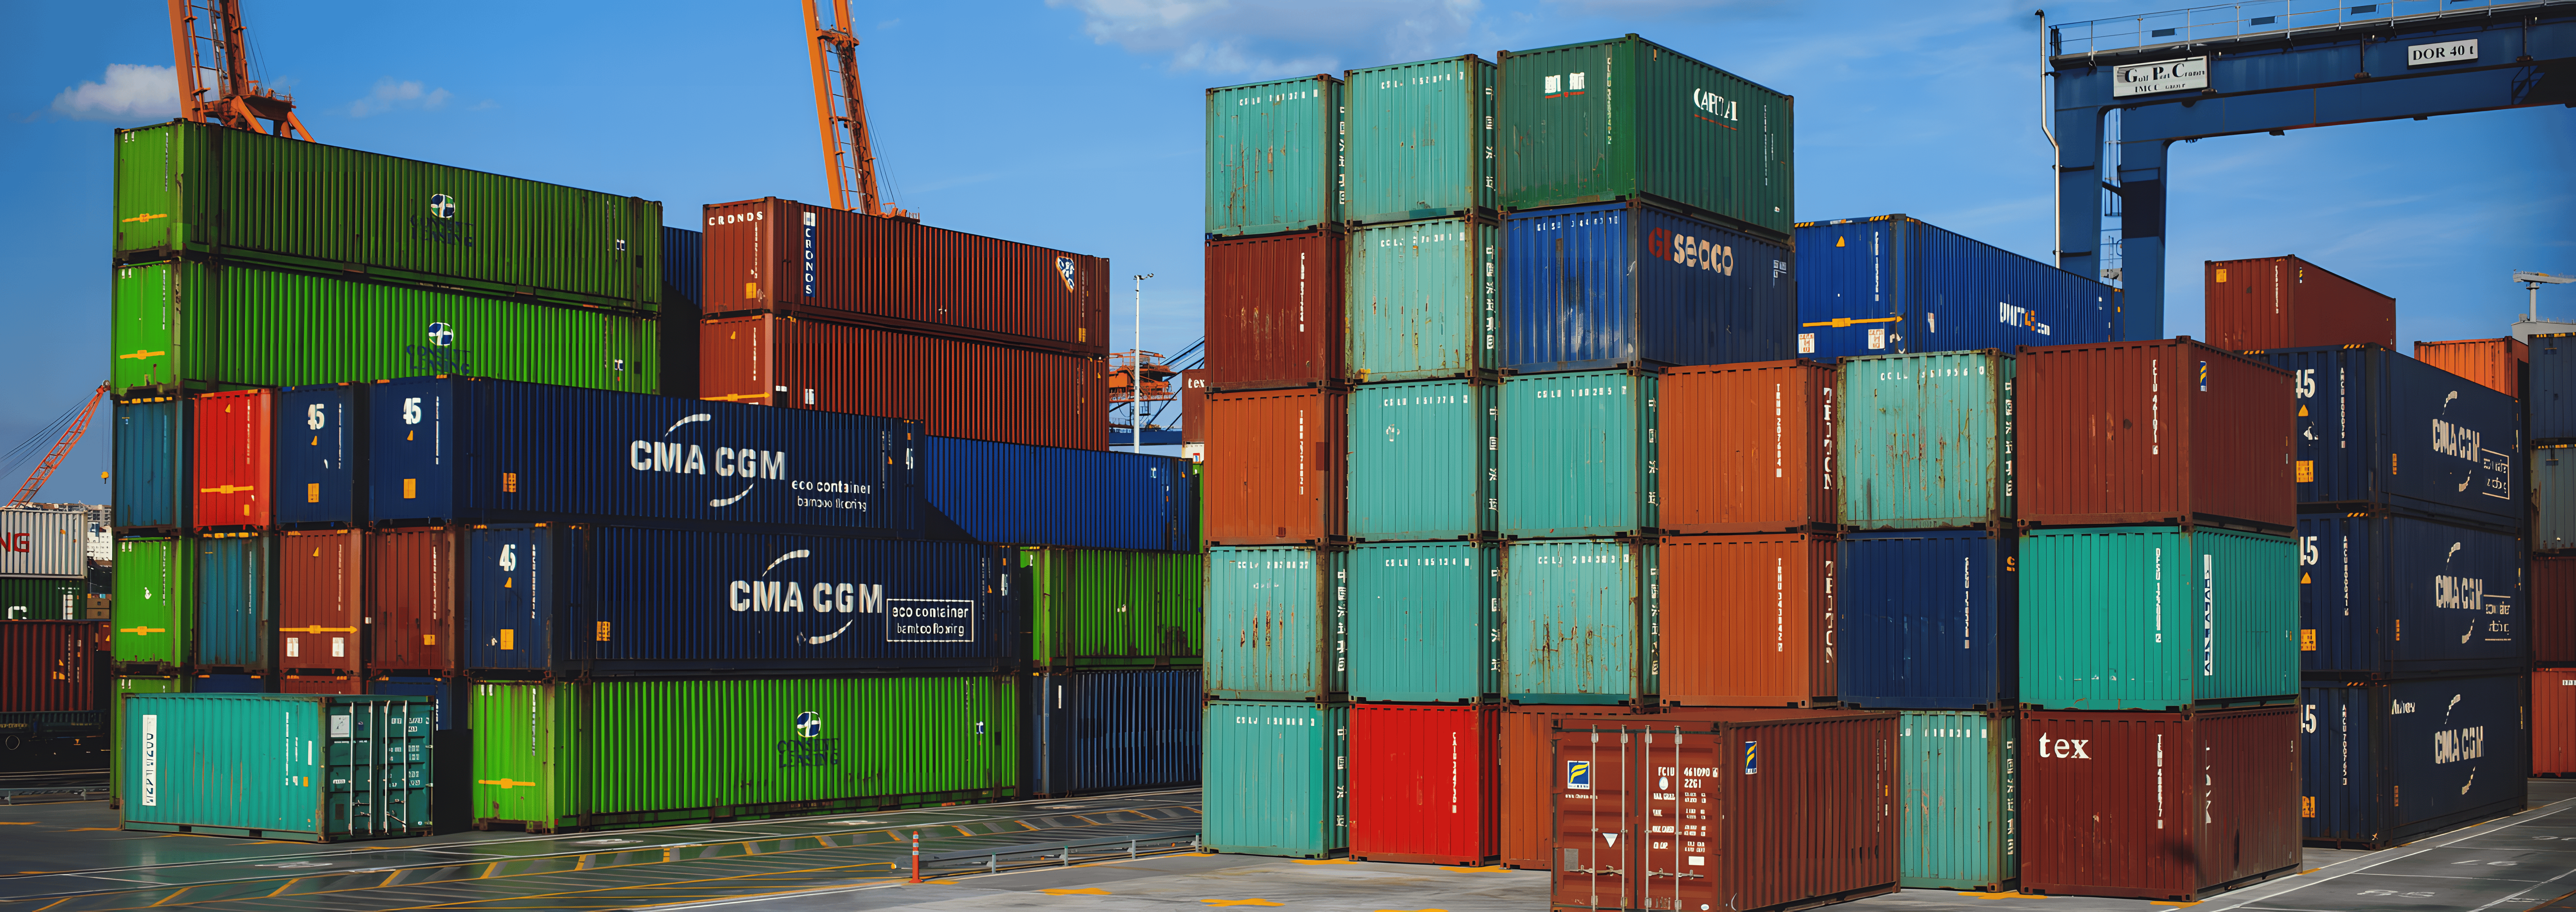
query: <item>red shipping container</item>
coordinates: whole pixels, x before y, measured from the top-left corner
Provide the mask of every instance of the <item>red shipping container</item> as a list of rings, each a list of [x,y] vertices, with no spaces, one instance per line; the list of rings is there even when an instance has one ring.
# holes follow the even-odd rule
[[[97,636],[104,623],[73,620],[0,620],[0,713],[41,712],[88,712],[100,709],[97,657]]]
[[[462,572],[458,535],[444,527],[389,529],[367,536],[374,594],[366,624],[370,633],[369,669],[441,673],[456,666],[457,578]]]
[[[285,694],[359,695],[364,693],[364,681],[355,675],[286,675],[280,679],[278,692]]]
[[[922,421],[929,435],[1092,450],[1105,449],[1107,389],[1102,359],[1028,350],[819,321],[757,316],[705,321],[701,327],[700,398]]]
[[[1343,235],[1336,231],[1309,231],[1207,242],[1204,278],[1205,368],[1210,390],[1275,389],[1344,381],[1344,315],[1342,311]]]
[[[2530,677],[2530,699],[2532,748],[2530,771],[2533,776],[2576,777],[2576,669],[2545,669],[2536,671]]]
[[[2091,526],[2195,521],[2268,532],[2286,532],[2296,524],[2293,429],[2297,406],[2290,373],[2183,337],[2170,340],[2021,348],[2018,355],[2019,516],[2030,525]]]
[[[1202,494],[1207,540],[1216,546],[1322,544],[1345,536],[1344,488],[1347,450],[1345,394],[1333,389],[1212,392],[1207,403],[1209,459],[1204,470]]]
[[[1495,756],[1498,714],[1491,706],[1416,706],[1376,703],[1355,705],[1350,709],[1349,850],[1353,860],[1480,866],[1495,858],[1498,832],[1495,799],[1499,767]]]
[[[355,529],[286,531],[279,544],[277,592],[279,625],[278,668],[292,670],[358,673],[362,668],[364,640],[360,635],[363,624],[365,534]]]
[[[2212,345],[2234,351],[2374,343],[2394,350],[2394,300],[2292,255],[2266,258],[2205,262],[2205,325]]]
[[[1182,439],[1184,443],[1206,443],[1204,420],[1207,385],[1205,370],[1200,369],[1181,371],[1178,379],[1182,418]]]
[[[1657,569],[1662,602],[1659,662],[1663,702],[1685,706],[1832,706],[1838,688],[1835,643],[1838,616],[1832,584],[1837,543],[1830,535],[1790,534],[1667,537],[1662,540]]]
[[[1804,359],[1668,369],[1661,375],[1659,448],[1661,527],[1687,533],[1777,532],[1828,527],[1837,522],[1834,459],[1834,368]]]
[[[206,394],[189,401],[194,411],[193,469],[195,487],[193,515],[199,530],[264,530],[271,524],[271,495],[274,443],[273,390],[256,389]]]
[[[2520,399],[2527,398],[2528,382],[2528,345],[2520,340],[2505,338],[2425,342],[2419,341],[2414,344],[2414,357],[2423,362]]]
[[[1577,706],[1511,705],[1498,714],[1500,785],[1498,804],[1500,864],[1504,867],[1533,870],[1552,870],[1552,747],[1553,726],[1559,718],[1634,719],[1636,714],[1626,711],[1587,711]]]
[[[1102,258],[775,198],[704,206],[702,313],[709,316],[755,312],[828,318],[918,334],[931,334],[1088,356],[1103,356],[1108,352],[1109,262]]]
[[[2233,887],[2298,871],[2301,858],[2300,717],[2295,705],[2270,708],[2199,713],[2026,711],[2022,715],[2021,888],[2023,892],[2190,902]]]
[[[1898,888],[1900,850],[1896,813],[1898,716],[1893,713],[1822,710],[1693,710],[1624,720],[1564,718],[1555,724],[1551,770],[1556,866],[1551,882],[1551,908],[1559,910],[1794,909],[1892,892]]]
[[[2533,662],[2541,666],[2576,665],[2576,555],[2536,556],[2529,558],[2529,605]]]

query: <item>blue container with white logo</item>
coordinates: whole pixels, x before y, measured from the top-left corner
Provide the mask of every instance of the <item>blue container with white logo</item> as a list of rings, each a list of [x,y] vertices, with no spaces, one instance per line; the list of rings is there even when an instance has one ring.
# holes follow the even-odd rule
[[[573,598],[582,581],[581,565],[590,529],[543,524],[492,524],[475,526],[468,534],[460,661],[464,668],[477,670],[554,671],[562,665],[558,657],[570,653],[569,632],[584,619],[574,616],[586,608],[587,600]]]
[[[1004,544],[1185,552],[1198,551],[1194,504],[1194,481],[1186,459],[940,437],[928,437],[925,476],[929,505],[974,540]]]
[[[117,402],[112,406],[113,440],[112,493],[117,531],[156,529],[178,530],[186,526],[194,490],[189,486],[192,410],[186,401],[171,397],[146,397]]]
[[[2018,593],[2014,531],[1977,530],[1849,533],[1841,537],[1836,566],[1840,616],[1839,698],[1848,705],[1874,709],[2009,709],[2014,705],[2018,664]]]
[[[1505,366],[1522,373],[1594,370],[1630,366],[1682,366],[1790,359],[1797,311],[1789,248],[1633,201],[1517,212],[1505,220],[1504,272]]]
[[[2526,705],[2528,675],[2513,675],[2375,683],[2312,682],[2303,689],[2300,750],[2303,837],[2307,842],[2344,848],[2377,849],[2403,843],[2424,835],[2521,811],[2526,807],[2530,750]]]
[[[1845,356],[1993,349],[2009,352],[2020,346],[2083,344],[2116,340],[2122,290],[1900,214],[1804,223],[1797,225],[1797,354],[1829,362]]]
[[[273,504],[274,518],[282,529],[351,528],[364,523],[365,487],[359,464],[364,441],[361,414],[370,399],[367,385],[345,383],[283,387],[277,392],[274,467],[278,495]]]
[[[2520,486],[2522,441],[2520,409],[2511,396],[2374,344],[2269,350],[2249,353],[2250,357],[2292,372],[2297,399],[2295,475],[2301,509],[2316,512],[2321,504],[2354,511],[2385,507],[2434,518],[2519,529],[2526,519]]]
[[[2528,559],[2519,536],[2395,515],[2362,513],[2302,515],[2298,526],[2302,672],[2311,679],[2382,677],[2527,667],[2531,640],[2524,577]]]

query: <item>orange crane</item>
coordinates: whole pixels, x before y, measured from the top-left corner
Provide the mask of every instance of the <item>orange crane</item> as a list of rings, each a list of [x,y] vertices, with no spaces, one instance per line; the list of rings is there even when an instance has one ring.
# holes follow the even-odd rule
[[[39,465],[26,480],[6,507],[13,508],[27,504],[39,493],[56,469],[82,438],[100,400],[109,390],[108,384],[102,382],[68,426]]]
[[[819,128],[826,161],[831,206],[872,216],[919,221],[919,215],[884,204],[879,192],[869,128],[855,62],[855,50],[859,42],[851,30],[848,0],[831,0],[828,21],[816,0],[803,0]]]
[[[292,96],[261,88],[252,75],[238,0],[168,0],[183,120],[208,123],[311,141],[314,137],[295,115]]]

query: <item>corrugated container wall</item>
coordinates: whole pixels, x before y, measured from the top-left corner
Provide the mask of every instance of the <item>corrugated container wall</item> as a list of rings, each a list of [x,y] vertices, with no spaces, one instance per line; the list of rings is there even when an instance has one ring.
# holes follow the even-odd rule
[[[1832,707],[1838,684],[1836,565],[1836,543],[1829,534],[1779,533],[1713,536],[1669,536],[1661,539],[1657,569],[1663,594],[1659,650],[1663,701],[1687,706]]]
[[[1789,247],[1636,203],[1607,203],[1573,208],[1518,212],[1505,218],[1503,366],[1522,373],[1587,370],[1633,365],[1693,365],[1780,360],[1793,357],[1797,306]]]
[[[0,509],[0,580],[34,579],[57,579],[82,580],[88,575],[89,522],[84,510]]]
[[[1479,866],[1497,857],[1497,714],[1492,706],[1435,707],[1382,705],[1357,705],[1348,710],[1350,755],[1360,758],[1349,771],[1349,847],[1352,860]]]
[[[1836,424],[1840,417],[1833,369],[1807,360],[1670,369],[1660,379],[1658,463],[1678,470],[1659,474],[1659,527],[1687,533],[1782,532],[1828,527],[1836,523]]]
[[[184,529],[194,494],[189,482],[192,407],[186,400],[169,397],[149,397],[115,402],[111,410],[114,423],[112,485],[115,524],[121,534],[149,529],[176,532]]]
[[[1841,414],[1838,425],[1839,522],[1857,529],[1997,527],[2011,523],[2017,512],[2015,461],[2015,359],[1996,351],[1980,351],[1845,358],[1839,368]]]
[[[1984,712],[1908,712],[1903,714],[1899,745],[1901,796],[1899,803],[1902,885],[1909,888],[1994,892],[2007,891],[2018,880],[2020,847],[2018,742],[2014,715]]]
[[[276,424],[272,427],[277,495],[273,514],[278,526],[289,528],[351,527],[364,523],[366,500],[365,479],[359,463],[365,438],[363,411],[370,398],[366,386],[346,383],[289,387],[276,391]]]
[[[90,609],[89,582],[84,578],[0,577],[0,620],[69,620],[102,621],[107,619],[104,609]],[[88,614],[92,610],[101,611],[96,615]]]
[[[2292,373],[2297,396],[2295,476],[2301,509],[2315,512],[2320,504],[2341,503],[2354,510],[2373,503],[2431,516],[2518,528],[2526,517],[2515,469],[2522,447],[2519,405],[2513,398],[2384,348],[2343,347],[2262,351],[2252,356]]]
[[[2179,710],[2202,704],[2290,702],[2299,683],[2296,548],[2290,538],[2218,530],[2147,526],[2032,531],[2020,542],[2020,699],[2025,705],[2064,710]]]
[[[1348,792],[1350,708],[1342,705],[1300,702],[1242,702],[1218,700],[1205,704],[1202,845],[1213,852],[1325,859],[1348,845],[1350,804]]]
[[[228,667],[256,671],[271,669],[269,645],[275,625],[273,611],[274,585],[272,552],[276,539],[245,533],[233,533],[182,540],[196,554],[194,562],[198,625],[191,665],[200,668]]]
[[[1347,403],[1345,393],[1327,389],[1212,393],[1207,406],[1209,448],[1215,457],[1205,468],[1202,492],[1206,507],[1206,538],[1215,545],[1323,544],[1346,536]]]
[[[194,676],[189,689],[190,693],[228,693],[251,694],[267,692],[267,676],[254,674],[229,674],[199,673]]]
[[[2020,349],[2017,355],[2017,439],[2021,519],[2034,525],[2099,525],[2196,520],[2286,533],[2295,522],[2294,439],[2293,379],[2287,372],[2183,338],[2170,340]]]
[[[1027,570],[1031,664],[1045,669],[1148,667],[1196,664],[1202,656],[1206,555],[1057,548],[1021,548],[1017,565]]]
[[[1318,700],[1331,698],[1347,691],[1348,643],[1347,591],[1340,570],[1341,556],[1335,552],[1289,547],[1245,548],[1211,548],[1207,569],[1205,640],[1206,688],[1211,697],[1230,700]]]
[[[2530,662],[2534,601],[2525,598],[2524,547],[2520,537],[2405,517],[2360,513],[2303,515],[2298,529],[2301,668],[2309,678],[2377,677],[2524,667]]]
[[[2531,711],[2531,775],[2564,777],[2576,774],[2576,669],[2541,669],[2532,672],[2530,683]]]
[[[116,597],[113,606],[111,658],[118,666],[147,666],[156,671],[180,668],[188,663],[194,647],[196,629],[193,561],[196,554],[188,541],[174,537],[118,540],[114,564]]]
[[[1353,223],[1396,222],[1472,214],[1495,209],[1496,128],[1495,65],[1472,55],[1348,70],[1345,74],[1348,111],[1347,197],[1341,218]]]
[[[363,669],[365,638],[361,635],[368,622],[365,583],[368,534],[355,530],[317,530],[286,533],[279,541],[277,580],[279,647],[277,666],[282,669],[357,673]],[[387,628],[399,627],[389,615]]]
[[[1411,541],[1470,538],[1495,531],[1499,510],[1494,498],[1499,404],[1495,384],[1466,379],[1356,385],[1348,395],[1348,478],[1346,503],[1348,535],[1363,541]]]
[[[1501,823],[1500,863],[1503,867],[1530,870],[1553,870],[1557,860],[1552,829],[1554,822],[1554,784],[1561,773],[1553,754],[1553,729],[1559,719],[1626,718],[1635,714],[1624,708],[1505,704],[1499,714],[1500,819]]]
[[[1789,97],[1630,34],[1622,38],[1500,54],[1503,207],[1525,209],[1646,197],[1727,219],[1784,240],[1790,236],[1794,195],[1793,104]]]
[[[935,435],[1077,449],[1099,449],[1104,445],[1105,375],[1099,359],[771,315],[705,321],[700,327],[700,399],[909,420]]]
[[[278,678],[278,692],[286,694],[330,695],[358,695],[365,693],[365,680],[357,675],[290,675]]]
[[[0,625],[0,713],[87,713],[99,711],[100,683],[94,654],[99,625],[90,621],[14,618]]]
[[[1838,542],[1839,699],[1847,705],[1867,708],[2010,709],[2014,705],[2018,678],[2019,574],[2016,561],[2018,539],[2012,529],[1845,533]]]
[[[1205,233],[1211,236],[1246,236],[1337,225],[1341,219],[1347,188],[1343,185],[1347,138],[1344,84],[1340,79],[1319,75],[1206,90]]]
[[[1627,371],[1599,371],[1509,378],[1502,383],[1498,488],[1501,532],[1513,537],[1560,538],[1632,534],[1660,527],[1658,485],[1659,377]]]
[[[1642,706],[1659,691],[1658,661],[1661,625],[1656,578],[1657,547],[1628,540],[1513,541],[1504,548],[1504,698],[1517,703]]]
[[[657,340],[661,394],[690,397],[697,395],[700,356],[697,332],[702,315],[699,305],[703,281],[703,236],[700,232],[664,226],[664,253],[663,300],[658,315],[661,323]]]
[[[411,696],[429,698],[433,723],[437,731],[462,728],[463,699],[460,689],[464,684],[462,678],[407,676],[401,677],[377,676],[365,681],[365,693],[373,695]]]
[[[1182,419],[1182,434],[1184,444],[1202,444],[1206,442],[1205,405],[1208,389],[1205,368],[1182,371],[1178,377]]]
[[[2576,548],[2576,444],[2536,445],[2531,450],[2531,486],[2532,514],[2529,543],[2535,553],[2567,551]]]
[[[2537,666],[2576,665],[2576,555],[2530,557],[2525,619],[2530,629],[2532,660]]]
[[[1207,343],[1204,376],[1211,390],[1284,388],[1337,382],[1346,379],[1344,284],[1347,241],[1339,230],[1318,230],[1282,235],[1209,241],[1205,248],[1204,318]]]
[[[2533,334],[2529,337],[2528,394],[2526,400],[2530,435],[2533,440],[2564,440],[2576,438],[2576,333]]]
[[[1199,549],[1194,507],[1197,482],[1186,461],[1179,458],[928,436],[923,475],[929,506],[975,540],[993,543],[1063,547],[1195,552]]]
[[[586,527],[497,523],[476,525],[461,534],[466,577],[461,581],[462,597],[457,616],[457,666],[474,671],[546,671],[572,664],[562,659],[575,654],[575,636],[586,621],[596,622],[596,612],[578,616],[575,609],[591,603],[577,598],[589,564],[583,552],[591,531]]]
[[[374,595],[366,625],[371,642],[368,668],[442,672],[458,667],[457,650],[463,645],[458,625],[460,602],[457,582],[466,575],[456,531],[446,527],[389,528],[366,536],[364,559],[373,572],[365,575]],[[357,546],[361,543],[327,537],[309,538],[308,552]],[[354,568],[353,554],[336,558]]]
[[[2395,300],[2294,256],[2278,257],[2205,262],[2205,324],[2211,344],[2229,351],[2368,344],[2395,348]]]
[[[1202,758],[1202,678],[1198,668],[1182,669],[1101,671],[1041,674],[1030,678],[1027,795],[1064,795],[1159,787],[1188,787],[1199,783]]]
[[[174,675],[155,676],[119,676],[112,680],[112,690],[109,695],[109,805],[111,809],[120,808],[126,799],[124,787],[126,760],[130,753],[125,744],[124,695],[131,693],[183,693],[190,679]]]
[[[2387,848],[2433,832],[2525,810],[2528,796],[2527,771],[2532,758],[2526,710],[2527,676],[2506,676],[2338,685],[2311,683],[2303,690],[2301,764],[2303,835],[2307,842],[2362,849]]]
[[[2300,864],[2300,721],[2296,707],[2195,714],[2028,711],[2021,716],[2023,783],[2022,892],[2052,895],[2123,897],[2190,903],[2231,886],[2295,872]]]
[[[1797,227],[1798,354],[1830,362],[1841,357],[1920,352],[1945,352],[2114,341],[2123,299],[2122,290],[1900,214],[1804,223]]]
[[[175,694],[126,696],[124,739],[135,751],[125,769],[122,829],[312,842],[328,842],[427,835],[435,825],[433,719],[427,699],[391,696],[347,698],[246,694]],[[267,737],[244,737],[251,731],[274,734]]]
[[[2525,397],[2529,357],[2527,343],[2510,337],[2493,339],[2415,342],[2413,352],[2416,359],[2518,399]]]
[[[194,501],[192,515],[198,530],[264,530],[272,525],[272,507],[276,501],[273,433],[275,393],[269,389],[204,394],[189,401],[195,412],[192,452]]]
[[[1350,663],[1349,692],[1353,700],[1416,703],[1472,703],[1500,694],[1500,642],[1503,624],[1500,549],[1484,542],[1360,544],[1346,552]]]
[[[1345,365],[1355,380],[1384,382],[1472,376],[1501,366],[1500,325],[1500,232],[1489,220],[1452,218],[1354,229],[1347,235]]]

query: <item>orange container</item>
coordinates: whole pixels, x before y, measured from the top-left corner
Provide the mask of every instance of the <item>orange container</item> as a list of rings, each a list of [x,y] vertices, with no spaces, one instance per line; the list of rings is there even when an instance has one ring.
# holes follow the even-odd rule
[[[1777,532],[1827,527],[1836,522],[1834,368],[1804,359],[1667,369],[1660,380],[1661,527],[1685,533]]]
[[[193,471],[195,488],[193,514],[198,530],[254,531],[266,529],[271,523],[274,439],[273,390],[258,389],[206,394],[189,401],[194,413]]]
[[[921,421],[929,435],[1089,450],[1105,449],[1107,383],[1101,359],[827,322],[766,315],[705,321],[700,327],[699,398]]]
[[[1345,394],[1337,390],[1307,389],[1209,393],[1206,404],[1208,460],[1203,475],[1202,500],[1209,543],[1222,546],[1321,545],[1344,536],[1346,511],[1343,491],[1347,450]]]
[[[2295,395],[2290,372],[2182,337],[2174,339],[2020,348],[2017,355],[2016,437],[2019,517],[2032,526],[2090,526],[2198,522],[2285,535],[2297,522]]]
[[[2531,747],[2531,774],[2535,776],[2576,777],[2576,669],[2543,669],[2534,671],[2530,677]]]
[[[364,561],[366,533],[351,529],[289,531],[280,539],[277,584],[279,639],[276,666],[289,671],[358,673],[362,668],[364,648]],[[300,691],[336,694],[342,691]]]
[[[1659,648],[1662,697],[1668,706],[1811,707],[1834,705],[1837,682],[1835,639],[1837,615],[1832,583],[1837,542],[1829,535],[1796,533],[1663,538],[1659,558],[1662,629]]]
[[[1635,718],[1634,712],[1590,710],[1575,706],[1513,705],[1499,714],[1499,777],[1500,863],[1503,867],[1531,870],[1553,870],[1551,738],[1553,721],[1560,718]]]
[[[2205,323],[2211,345],[2234,351],[2375,343],[2394,350],[2394,299],[2294,256],[2205,262]]]
[[[2528,347],[2523,341],[2506,338],[2459,340],[2414,343],[2414,358],[2477,383],[2522,399],[2527,395]]]
[[[369,536],[372,600],[367,621],[370,641],[369,669],[439,673],[456,667],[455,654],[457,646],[456,579],[463,574],[457,534],[444,527],[388,529]]]

